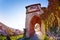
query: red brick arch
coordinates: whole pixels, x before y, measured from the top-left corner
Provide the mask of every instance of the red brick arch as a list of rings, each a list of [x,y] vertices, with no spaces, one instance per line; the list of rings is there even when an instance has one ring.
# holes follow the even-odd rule
[[[39,23],[41,27],[41,21],[40,17],[39,17],[35,15],[36,16],[33,16],[30,22],[30,32],[29,30],[30,34],[30,37],[34,35],[35,31],[34,32],[34,27],[36,23]]]

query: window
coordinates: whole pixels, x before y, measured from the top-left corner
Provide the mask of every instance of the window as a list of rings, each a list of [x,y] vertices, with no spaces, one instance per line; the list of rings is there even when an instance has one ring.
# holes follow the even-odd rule
[[[39,9],[39,7],[37,6],[32,6],[31,5],[30,10],[33,9]]]
[[[31,6],[30,9],[36,9],[36,6]]]

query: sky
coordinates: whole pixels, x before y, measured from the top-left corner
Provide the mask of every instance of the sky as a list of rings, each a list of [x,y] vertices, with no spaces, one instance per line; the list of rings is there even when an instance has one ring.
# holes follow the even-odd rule
[[[29,5],[40,3],[41,5],[41,7],[47,7],[48,3],[48,1],[46,0],[0,0],[0,22],[1,22],[9,27],[16,29],[22,30],[22,32],[25,27],[26,15],[26,8],[25,7]]]

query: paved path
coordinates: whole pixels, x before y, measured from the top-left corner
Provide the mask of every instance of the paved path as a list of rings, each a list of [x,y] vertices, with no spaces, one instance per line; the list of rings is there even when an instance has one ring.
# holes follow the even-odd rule
[[[29,39],[31,40],[39,40],[36,34],[34,34],[34,36]]]

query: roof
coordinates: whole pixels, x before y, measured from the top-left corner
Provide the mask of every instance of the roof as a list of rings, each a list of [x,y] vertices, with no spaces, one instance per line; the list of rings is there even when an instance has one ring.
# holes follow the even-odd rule
[[[31,6],[40,5],[41,7],[41,4],[39,3],[37,4],[33,4],[25,7],[27,8]]]

